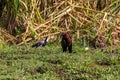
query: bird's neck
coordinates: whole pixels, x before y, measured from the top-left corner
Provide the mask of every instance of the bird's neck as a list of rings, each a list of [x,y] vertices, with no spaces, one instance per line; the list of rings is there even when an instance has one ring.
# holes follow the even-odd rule
[[[50,37],[45,37],[47,38],[43,41],[48,42],[49,38]]]

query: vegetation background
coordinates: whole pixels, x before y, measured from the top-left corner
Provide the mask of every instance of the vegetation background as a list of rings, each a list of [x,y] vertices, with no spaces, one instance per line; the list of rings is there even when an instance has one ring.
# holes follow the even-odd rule
[[[0,0],[0,80],[120,80],[120,49],[119,45],[120,41],[120,0]],[[60,33],[65,31],[72,33],[73,43],[73,54],[66,53],[62,53],[59,41],[59,37]],[[39,48],[35,49],[30,47],[31,44],[37,41],[44,39],[47,35],[51,37],[51,41],[47,46],[43,48]],[[100,49],[94,49],[89,46],[92,46]],[[84,49],[88,46],[88,50]]]
[[[75,39],[78,38],[83,37],[85,36],[91,40],[92,40],[97,36],[102,36],[103,41],[100,41],[104,43],[102,44],[106,44],[106,43],[105,40],[106,40],[108,41],[110,45],[119,43],[119,35],[120,28],[119,30],[120,24],[120,1],[118,0],[86,0],[88,1],[80,0],[0,0],[0,9],[1,7],[0,14],[0,36],[1,34],[0,40],[1,40],[6,43],[18,44],[21,45],[21,44],[30,42],[32,40],[39,40],[43,38],[48,35],[52,37],[53,41],[56,40],[56,35],[63,31],[69,31],[73,34],[74,34]],[[104,40],[105,39],[103,37],[107,38]]]

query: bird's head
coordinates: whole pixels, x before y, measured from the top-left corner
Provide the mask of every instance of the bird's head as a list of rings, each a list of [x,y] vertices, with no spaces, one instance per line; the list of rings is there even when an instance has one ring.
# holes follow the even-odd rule
[[[63,37],[65,34],[65,32],[61,32],[63,33],[60,33],[60,38],[64,38]]]

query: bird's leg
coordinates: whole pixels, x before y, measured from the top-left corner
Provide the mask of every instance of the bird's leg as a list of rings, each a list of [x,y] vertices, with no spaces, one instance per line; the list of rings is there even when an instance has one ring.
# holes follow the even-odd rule
[[[63,52],[66,52],[67,50],[67,46],[64,46],[63,48]]]
[[[69,53],[72,53],[72,44],[69,46],[68,47]]]

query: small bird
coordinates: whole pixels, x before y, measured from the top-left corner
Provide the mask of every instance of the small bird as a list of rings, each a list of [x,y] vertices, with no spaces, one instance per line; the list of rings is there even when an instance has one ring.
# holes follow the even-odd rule
[[[66,52],[68,48],[69,53],[72,53],[72,39],[70,34],[66,32],[63,32],[61,35],[62,40],[61,38],[61,45],[64,53],[65,52]]]
[[[37,48],[38,47],[42,47],[46,46],[48,41],[50,38],[51,37],[47,36],[44,41],[37,42],[37,43],[31,46]]]

